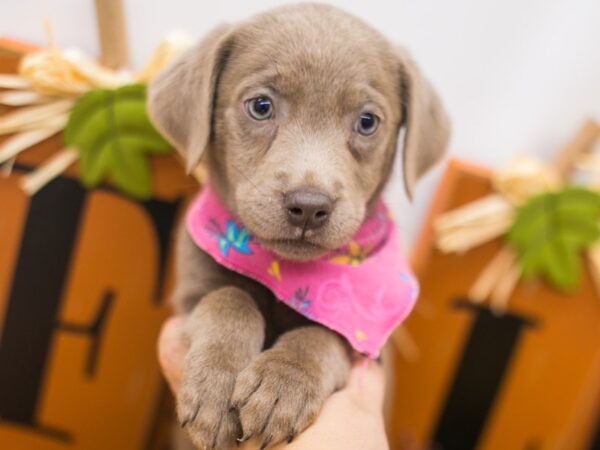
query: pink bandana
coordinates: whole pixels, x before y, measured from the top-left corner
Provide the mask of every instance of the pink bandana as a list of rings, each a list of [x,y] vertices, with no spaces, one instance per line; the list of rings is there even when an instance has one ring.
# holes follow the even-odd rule
[[[197,245],[225,267],[260,282],[272,291],[277,298],[304,316],[333,330],[345,337],[355,350],[375,359],[395,327],[405,319],[412,309],[418,294],[418,284],[401,252],[395,227],[383,202],[379,203],[370,217],[366,219],[349,244],[316,260],[303,262],[285,260],[260,245],[220,202],[211,188],[207,185],[193,202],[187,216],[187,229]]]

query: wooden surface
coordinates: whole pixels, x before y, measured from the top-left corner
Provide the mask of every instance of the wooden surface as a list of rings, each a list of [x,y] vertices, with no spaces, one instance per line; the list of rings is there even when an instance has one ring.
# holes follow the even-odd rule
[[[394,407],[389,427],[394,449],[424,449],[428,448],[461,449],[457,435],[476,435],[474,448],[488,450],[524,449],[585,449],[596,430],[597,413],[600,396],[600,301],[595,294],[589,274],[585,271],[581,286],[570,295],[558,292],[541,281],[520,282],[511,299],[507,317],[495,318],[485,306],[469,308],[466,295],[481,270],[503,244],[499,239],[461,255],[443,255],[432,246],[431,220],[438,214],[481,197],[492,190],[486,170],[455,161],[450,164],[438,190],[414,256],[414,264],[421,283],[421,295],[417,308],[405,324],[421,354],[413,363],[396,357],[393,401]],[[488,391],[491,400],[487,407],[471,397],[478,395],[496,370],[498,377]],[[520,326],[520,331],[511,345],[509,355],[500,356],[501,345],[511,327]],[[502,370],[492,368],[500,357],[507,361]],[[497,328],[497,334],[485,332]]]
[[[188,200],[198,187],[172,156],[152,158],[153,198],[147,202],[137,202],[119,193],[107,182],[93,190],[84,190],[77,180],[78,168],[76,164],[32,197],[27,197],[17,186],[20,177],[43,162],[61,148],[61,136],[58,135],[20,154],[11,175],[0,179],[0,362],[0,448],[14,450],[121,450],[165,448],[168,415],[164,415],[164,387],[157,364],[155,343],[162,322],[170,312],[167,299],[172,283],[172,235]],[[19,54],[23,48],[4,40],[0,49],[0,72],[15,71]],[[53,287],[55,295],[48,292],[47,286]],[[31,309],[23,311],[23,305],[31,305]],[[108,304],[104,317],[100,312]]]
[[[126,22],[123,0],[95,0],[96,13],[98,33],[100,43],[101,53],[100,61],[105,66],[114,69],[125,68],[128,64],[128,52]]]

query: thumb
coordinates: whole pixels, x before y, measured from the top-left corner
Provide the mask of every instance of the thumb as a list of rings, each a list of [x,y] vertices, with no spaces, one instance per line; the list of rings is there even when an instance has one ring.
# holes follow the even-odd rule
[[[158,360],[163,373],[173,392],[176,393],[179,387],[181,380],[183,361],[188,350],[182,337],[182,332],[185,319],[181,316],[174,316],[165,322],[160,333],[158,344]]]

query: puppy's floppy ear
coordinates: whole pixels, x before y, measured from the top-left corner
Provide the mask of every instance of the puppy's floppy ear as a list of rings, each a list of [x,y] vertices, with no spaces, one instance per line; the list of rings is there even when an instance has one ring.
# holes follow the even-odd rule
[[[210,141],[215,97],[219,77],[232,47],[232,27],[228,25],[221,25],[208,34],[201,42],[183,54],[152,80],[148,94],[148,112],[153,123],[177,149],[185,155],[187,169],[190,173],[198,164],[203,153]]]
[[[419,178],[443,156],[449,139],[450,124],[445,111],[437,94],[429,82],[424,77],[406,50],[398,48],[401,67],[401,84],[400,89],[401,99],[404,109],[404,125],[405,129],[403,163],[405,189],[409,198],[412,198],[413,186]]]

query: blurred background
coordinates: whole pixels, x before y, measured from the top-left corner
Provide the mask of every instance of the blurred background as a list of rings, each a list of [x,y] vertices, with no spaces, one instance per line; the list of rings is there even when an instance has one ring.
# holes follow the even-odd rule
[[[451,155],[487,165],[502,164],[513,154],[526,152],[548,157],[572,134],[585,117],[600,116],[600,26],[600,2],[593,0],[532,0],[526,1],[460,0],[445,2],[429,0],[371,1],[342,0],[329,2],[363,18],[390,38],[408,48],[439,91],[452,120]],[[240,20],[258,11],[291,2],[262,0],[247,1],[239,0],[202,1],[176,0],[126,0],[125,4],[131,60],[134,67],[141,67],[161,39],[170,31],[181,30],[198,39],[219,23]],[[76,46],[93,55],[99,55],[93,2],[77,0],[3,0],[0,28],[2,34],[42,45],[47,41],[42,21],[49,17],[58,44],[62,47]],[[408,242],[412,242],[418,230],[427,204],[442,169],[438,169],[417,186],[414,206],[405,202],[399,175],[388,190],[388,196]]]
[[[523,280],[515,247],[506,246],[505,234],[515,220],[515,206],[526,205],[532,193],[561,192],[562,183],[581,156],[600,149],[600,2],[594,0],[416,1],[329,1],[362,18],[395,41],[407,47],[440,94],[453,123],[448,158],[418,183],[412,205],[403,192],[399,159],[385,195],[398,222],[421,285],[421,296],[412,316],[392,335],[388,352],[390,390],[385,411],[392,450],[491,450],[600,449],[600,171],[600,159],[588,163],[596,177],[584,209],[553,212],[593,229],[591,235],[572,229],[570,237],[581,245],[566,256],[541,258],[539,277]],[[161,324],[171,313],[167,301],[172,285],[173,235],[188,202],[203,180],[186,175],[173,154],[148,156],[149,179],[121,185],[109,176],[89,185],[81,185],[84,148],[66,149],[62,132],[78,94],[59,92],[41,99],[31,95],[29,82],[16,75],[21,58],[48,44],[47,22],[59,49],[78,48],[96,59],[100,54],[95,5],[109,0],[0,0],[0,448],[12,450],[162,450],[171,448],[172,402],[157,366],[155,344]],[[241,20],[257,12],[289,2],[260,0],[251,1],[123,0],[131,68],[142,68],[168,33],[181,30],[196,40],[220,23]],[[527,154],[553,164],[561,179],[549,175],[545,165],[523,161],[494,176],[516,154]],[[455,209],[484,199],[488,208],[475,207],[469,214],[451,214]],[[23,124],[10,118],[26,108],[39,108]],[[573,270],[573,284],[560,287],[561,275]],[[529,226],[531,240],[548,233]],[[549,224],[559,219],[536,214]],[[580,203],[569,196],[566,205]],[[562,238],[546,241],[550,247]]]

